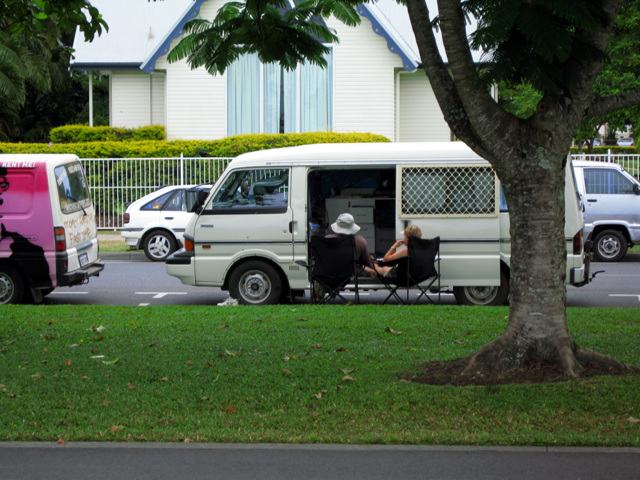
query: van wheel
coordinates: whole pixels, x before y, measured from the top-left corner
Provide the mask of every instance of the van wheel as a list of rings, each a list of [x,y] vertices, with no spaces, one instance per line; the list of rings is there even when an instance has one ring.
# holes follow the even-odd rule
[[[152,231],[145,238],[143,247],[146,255],[151,261],[163,262],[172,253],[176,250],[176,242],[172,235],[163,231]]]
[[[24,283],[22,278],[18,272],[11,266],[0,266],[0,304],[17,304],[23,302],[24,292]]]
[[[508,299],[509,291],[509,284],[508,279],[505,273],[501,270],[500,277],[500,286],[492,287],[454,287],[454,297],[459,305],[488,306],[500,306],[505,305]]]
[[[604,230],[596,235],[594,242],[594,254],[595,260],[602,262],[618,262],[626,255],[628,244],[624,235],[618,231],[614,230]]]
[[[282,285],[280,277],[275,269],[267,263],[260,261],[249,261],[236,267],[230,276],[229,287],[230,296],[242,304],[249,305],[257,305],[276,304],[281,297]]]

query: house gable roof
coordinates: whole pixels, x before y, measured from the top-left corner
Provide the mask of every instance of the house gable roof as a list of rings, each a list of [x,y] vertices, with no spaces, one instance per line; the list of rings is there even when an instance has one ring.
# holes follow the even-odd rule
[[[198,16],[201,6],[206,0],[173,0],[160,2],[145,0],[92,0],[92,4],[100,11],[109,26],[109,30],[90,43],[85,41],[82,35],[76,35],[74,45],[75,52],[70,67],[76,70],[142,70],[148,73],[152,72],[158,59],[169,52],[171,41],[181,35],[186,22]],[[412,71],[420,66],[421,60],[406,7],[393,0],[378,0],[377,2],[358,5],[358,13],[370,21],[374,32],[386,39],[388,47],[391,52],[400,56],[405,70]],[[426,0],[432,12],[436,12],[435,0]],[[436,41],[444,58],[444,50],[439,34]],[[473,58],[479,61],[479,54]]]

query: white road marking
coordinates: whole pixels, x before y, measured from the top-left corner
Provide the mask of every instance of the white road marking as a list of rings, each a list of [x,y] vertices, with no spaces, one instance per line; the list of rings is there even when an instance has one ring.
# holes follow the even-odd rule
[[[609,294],[610,297],[637,297],[639,302],[640,302],[640,294]]]
[[[140,295],[153,295],[152,299],[159,299],[163,298],[168,295],[185,295],[188,293],[186,292],[135,292],[135,294]]]
[[[51,295],[83,295],[91,293],[89,292],[83,292],[79,291],[65,292],[54,291],[49,294]]]

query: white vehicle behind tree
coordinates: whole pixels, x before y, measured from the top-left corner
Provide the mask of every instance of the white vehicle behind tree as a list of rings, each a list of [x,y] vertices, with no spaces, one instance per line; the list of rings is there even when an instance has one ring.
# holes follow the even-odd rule
[[[509,213],[501,194],[500,182],[490,164],[460,142],[415,144],[403,143],[309,145],[244,154],[232,161],[188,224],[184,235],[185,247],[167,258],[167,272],[189,285],[220,287],[229,290],[230,296],[245,304],[272,304],[300,295],[310,288],[306,270],[295,261],[309,261],[308,238],[314,234],[323,234],[340,213],[352,213],[373,254],[381,257],[408,224],[417,224],[426,238],[441,236],[440,286],[453,290],[458,303],[473,305],[502,305],[508,300],[510,267]],[[588,264],[583,247],[583,223],[571,166],[567,170],[565,235],[567,250],[566,284],[582,285],[588,281]],[[371,289],[384,288],[380,282],[362,280],[359,286]]]
[[[603,262],[618,262],[626,255],[628,248],[640,242],[640,183],[621,166],[614,163],[574,160],[573,164],[575,171],[578,190],[582,198],[584,213],[585,239],[593,242],[593,252],[595,260]]]
[[[180,186],[166,186],[133,202],[127,207],[124,217],[124,224],[121,233],[127,244],[134,249],[142,249],[151,261],[165,261],[168,256],[183,245],[183,235],[186,226],[191,217],[198,191],[208,192],[212,185],[182,185]]]

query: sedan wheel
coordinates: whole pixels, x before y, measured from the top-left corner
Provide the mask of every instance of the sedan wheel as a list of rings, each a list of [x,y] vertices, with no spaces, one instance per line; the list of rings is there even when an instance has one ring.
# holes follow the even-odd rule
[[[147,257],[153,261],[165,261],[168,256],[176,250],[176,242],[172,235],[166,232],[160,231],[153,231],[145,238],[144,245],[144,250]]]

